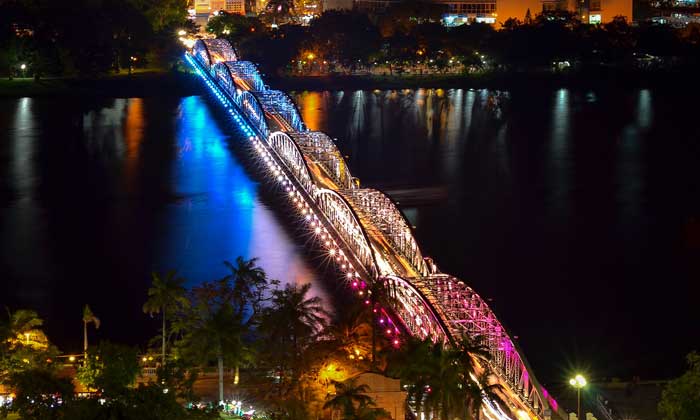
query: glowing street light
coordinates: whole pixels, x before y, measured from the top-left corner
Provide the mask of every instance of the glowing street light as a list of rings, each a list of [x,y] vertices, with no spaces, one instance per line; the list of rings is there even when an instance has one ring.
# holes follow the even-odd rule
[[[188,33],[183,29],[182,29],[178,31],[178,35],[180,36],[184,36]]]
[[[581,406],[580,397],[581,389],[586,386],[587,382],[585,378],[582,375],[578,374],[574,377],[569,380],[569,384],[577,389],[577,415],[579,420],[581,419]]]

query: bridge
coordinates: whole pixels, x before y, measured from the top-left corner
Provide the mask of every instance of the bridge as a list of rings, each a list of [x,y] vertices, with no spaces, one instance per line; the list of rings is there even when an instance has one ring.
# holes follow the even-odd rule
[[[491,420],[543,420],[566,417],[556,402],[539,383],[518,346],[483,299],[462,280],[440,271],[432,259],[425,257],[414,237],[411,226],[391,199],[381,191],[361,186],[350,170],[333,140],[325,133],[309,130],[305,125],[294,102],[283,92],[267,87],[255,63],[242,60],[227,41],[219,39],[196,40],[192,49],[185,54],[185,60],[201,78],[232,119],[246,135],[257,160],[269,176],[269,181],[279,185],[300,218],[345,278],[349,286],[369,304],[372,292],[381,290],[387,307],[379,309],[379,321],[398,345],[402,333],[450,345],[456,343],[465,336],[487,348],[492,358],[487,362],[474,361],[481,372],[491,371],[490,380],[503,386],[500,393],[507,406],[486,399],[482,409],[484,417]]]

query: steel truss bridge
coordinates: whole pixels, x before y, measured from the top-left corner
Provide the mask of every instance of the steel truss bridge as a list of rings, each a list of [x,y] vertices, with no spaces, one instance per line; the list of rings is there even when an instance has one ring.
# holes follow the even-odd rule
[[[460,279],[440,271],[432,260],[423,255],[413,235],[411,226],[389,197],[379,190],[363,187],[352,174],[333,140],[324,133],[307,129],[293,101],[283,92],[271,89],[264,83],[256,64],[241,59],[226,40],[197,40],[184,57],[247,137],[271,181],[282,186],[300,217],[357,294],[368,300],[373,288],[381,287],[390,308],[380,310],[379,321],[398,344],[401,331],[419,338],[452,345],[466,336],[487,348],[491,356],[490,362],[477,362],[480,371],[491,371],[491,381],[502,385],[501,395],[507,406],[486,400],[482,410],[483,416],[491,420],[541,420],[564,417],[556,402],[538,382],[519,348],[484,300]]]

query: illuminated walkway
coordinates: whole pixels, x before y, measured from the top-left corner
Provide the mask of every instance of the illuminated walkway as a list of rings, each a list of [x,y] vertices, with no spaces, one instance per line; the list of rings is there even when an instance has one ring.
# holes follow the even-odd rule
[[[492,356],[489,366],[478,365],[481,371],[492,371],[491,379],[503,385],[501,393],[508,406],[486,400],[482,412],[485,418],[504,420],[546,419],[563,417],[555,401],[537,381],[520,350],[483,299],[462,281],[440,271],[432,260],[423,256],[407,221],[389,197],[375,189],[361,187],[350,171],[334,142],[326,134],[308,130],[292,100],[283,92],[271,89],[265,85],[256,66],[250,62],[240,60],[230,44],[223,40],[198,40],[185,57],[250,140],[260,161],[269,170],[270,180],[283,188],[302,220],[346,277],[348,284],[369,305],[373,292],[385,294],[387,307],[376,306],[379,318],[396,345],[400,345],[402,332],[437,342],[454,343],[466,336],[487,348]]]

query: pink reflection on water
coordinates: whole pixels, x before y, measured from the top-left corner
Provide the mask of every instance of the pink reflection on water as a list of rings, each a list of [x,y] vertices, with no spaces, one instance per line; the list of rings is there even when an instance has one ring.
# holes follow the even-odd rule
[[[253,207],[253,212],[251,224],[252,230],[248,254],[258,258],[258,265],[264,268],[270,279],[276,279],[281,281],[282,285],[289,284],[301,285],[311,283],[310,295],[323,298],[325,310],[332,311],[328,295],[322,289],[317,277],[308,264],[302,257],[303,250],[295,244],[294,238],[290,237],[270,210],[264,204],[257,202]]]

